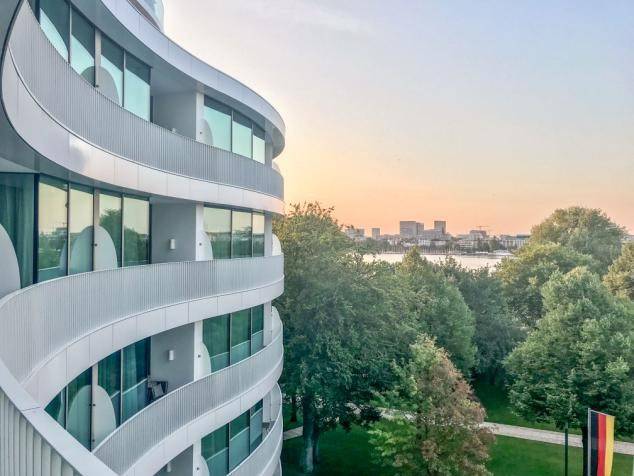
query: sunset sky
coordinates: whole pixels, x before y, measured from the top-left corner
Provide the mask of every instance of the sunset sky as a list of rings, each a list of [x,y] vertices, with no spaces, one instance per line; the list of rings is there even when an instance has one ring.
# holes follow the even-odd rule
[[[498,0],[486,1],[422,0],[400,1],[368,0],[165,0],[166,34],[202,59],[242,81],[267,98],[282,115],[287,125],[286,149],[277,160],[284,175],[286,204],[310,199],[335,206],[339,221],[361,227],[379,226],[385,234],[397,232],[399,220],[418,220],[430,227],[434,219],[447,219],[450,233],[461,233],[481,225],[494,233],[524,233],[556,208],[576,204],[600,208],[634,234],[634,1],[594,1]]]

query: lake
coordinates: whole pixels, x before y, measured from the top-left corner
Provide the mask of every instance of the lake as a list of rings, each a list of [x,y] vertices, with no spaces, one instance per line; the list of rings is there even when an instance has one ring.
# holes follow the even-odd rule
[[[502,259],[502,257],[487,255],[448,255],[456,260],[459,264],[468,269],[476,269],[484,267],[494,268]],[[390,263],[396,263],[401,262],[404,256],[404,253],[380,253],[375,256],[375,259],[383,260]],[[426,259],[433,263],[438,263],[444,261],[447,257],[447,255],[434,254],[422,254]],[[368,255],[366,259],[372,259],[372,256]]]

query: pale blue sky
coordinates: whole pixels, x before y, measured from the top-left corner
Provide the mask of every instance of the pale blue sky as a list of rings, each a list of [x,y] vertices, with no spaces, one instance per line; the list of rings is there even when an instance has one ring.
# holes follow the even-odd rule
[[[429,223],[435,218],[447,219],[450,232],[458,233],[483,224],[495,232],[524,232],[555,208],[575,204],[599,207],[634,233],[634,1],[415,1],[165,0],[167,34],[206,61],[245,82],[266,97],[282,113],[287,125],[287,148],[278,161],[286,177],[287,202],[317,199],[336,208],[339,218],[357,226],[380,226],[387,232],[396,232],[398,219],[415,219]]]

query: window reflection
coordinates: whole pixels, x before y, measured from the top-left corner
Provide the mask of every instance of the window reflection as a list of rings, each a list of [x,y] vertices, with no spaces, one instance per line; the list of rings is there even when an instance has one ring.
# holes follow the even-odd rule
[[[229,341],[230,329],[230,314],[226,315],[220,316],[205,320],[203,323],[203,341],[208,351],[211,362],[211,371],[213,372],[226,367],[230,364],[229,354],[230,355]]]
[[[95,256],[95,269],[106,269],[115,268],[121,266],[122,236],[122,212],[121,197],[104,193],[100,193],[99,198],[99,226],[96,231],[95,241],[96,245]]]
[[[121,422],[125,421],[148,405],[147,382],[149,374],[149,339],[145,339],[129,346],[123,349],[122,355],[123,361],[123,368],[122,411],[122,415]]]
[[[253,159],[261,163],[265,163],[265,137],[264,130],[260,127],[253,125]]]
[[[255,213],[253,215],[253,229],[252,233],[253,245],[253,257],[259,257],[264,256],[264,235],[265,219],[263,214]]]
[[[126,54],[125,65],[124,107],[129,111],[146,120],[150,120],[150,68],[142,62],[130,54]]]
[[[0,227],[4,228],[13,245],[19,267],[18,271],[21,288],[33,284],[33,255],[35,199],[34,194],[34,175],[28,174],[0,173]],[[4,272],[9,274],[11,271],[5,265]]]
[[[264,310],[263,305],[255,307],[251,309],[251,355],[257,352],[263,348]]]
[[[252,231],[251,222],[251,212],[232,211],[232,258],[248,257],[252,255],[252,244],[251,235]]]
[[[66,275],[67,241],[68,224],[67,219],[67,206],[68,188],[66,183],[47,177],[42,177],[39,182],[38,203],[38,282]]]
[[[69,37],[70,23],[69,6],[64,0],[39,0],[39,18],[41,27],[48,39],[63,58],[67,61],[69,60]]]
[[[233,113],[232,132],[232,149],[234,153],[247,157],[252,157],[252,142],[251,121],[246,117],[234,111]]]
[[[123,49],[116,44],[104,35],[102,35],[101,42],[101,65],[99,81],[99,87],[100,91],[119,105],[123,105],[123,78],[124,54]]]
[[[231,258],[231,210],[205,207],[204,212],[204,229],[208,236],[211,242],[213,257],[214,259]]]
[[[231,151],[231,109],[228,107],[205,96],[203,116],[205,124],[203,131],[203,142],[207,144],[227,151]]]
[[[93,256],[93,195],[92,190],[73,185],[70,190],[69,226],[70,234],[70,247],[69,274],[91,271],[93,266],[92,260]]]
[[[72,13],[71,59],[71,65],[76,72],[86,79],[89,83],[94,84],[95,74],[95,30],[92,24],[87,21],[87,20],[73,8]]]
[[[231,348],[230,363],[233,364],[238,362],[246,358],[250,355],[250,310],[248,309],[231,314]]]
[[[123,217],[124,233],[124,266],[139,265],[149,263],[149,201],[128,197],[124,197]]]
[[[115,352],[98,363],[98,385],[105,390],[109,397],[114,411],[115,420],[117,427],[120,423],[121,411],[121,352]]]
[[[73,436],[84,446],[89,449],[91,448],[91,415],[92,393],[91,387],[92,381],[92,369],[88,369],[67,385],[67,421],[66,430]]]

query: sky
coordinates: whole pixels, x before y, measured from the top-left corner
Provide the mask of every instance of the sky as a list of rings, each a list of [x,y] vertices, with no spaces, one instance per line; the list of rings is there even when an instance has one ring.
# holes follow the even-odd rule
[[[286,121],[286,148],[276,160],[285,178],[285,202],[317,201],[333,207],[341,223],[367,228],[380,226],[383,233],[397,233],[399,220],[419,220],[430,228],[434,219],[444,219],[451,234],[482,227],[493,233],[524,233],[557,208],[579,205],[603,209],[611,218],[634,234],[634,1],[555,0],[408,0],[165,0],[165,33],[195,55],[253,88],[272,103]]]

